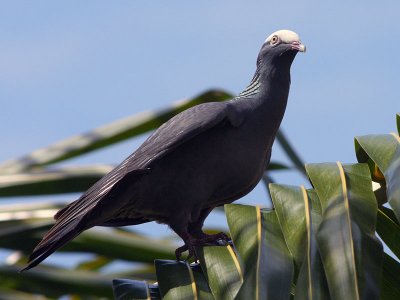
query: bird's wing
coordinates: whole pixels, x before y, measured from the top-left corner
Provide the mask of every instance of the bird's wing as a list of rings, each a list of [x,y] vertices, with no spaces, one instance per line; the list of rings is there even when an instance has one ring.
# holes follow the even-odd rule
[[[80,198],[61,210],[55,215],[55,219],[61,223],[66,222],[72,218],[76,219],[78,215],[82,216],[94,208],[99,201],[109,194],[111,190],[116,188],[124,184],[126,180],[131,181],[132,177],[151,172],[150,167],[151,163],[159,159],[163,156],[197,135],[223,122],[228,122],[233,126],[239,126],[242,121],[242,114],[236,111],[231,102],[211,102],[198,105],[182,112],[169,120],[161,126],[132,154],[113,170],[97,182],[83,194]]]
[[[212,102],[198,105],[182,112],[171,119],[158,128],[137,150],[114,169],[97,182],[83,194],[80,198],[58,212],[55,216],[56,222],[52,228],[48,231],[41,241],[36,247],[30,257],[28,266],[24,269],[28,269],[35,266],[60,247],[76,236],[82,231],[95,225],[90,222],[85,218],[92,212],[98,203],[113,191],[117,191],[121,187],[128,182],[132,182],[135,177],[151,172],[151,162],[155,161],[197,135],[211,128],[227,122],[234,127],[239,126],[242,121],[243,117],[230,102]],[[140,219],[141,220],[133,220],[135,224],[148,221]]]
[[[235,106],[232,105],[232,102],[213,102],[201,104],[184,111],[165,123],[148,138],[128,159],[129,161],[128,168],[139,169],[146,168],[152,162],[158,159],[187,141],[201,133],[223,122],[227,122],[234,126],[239,126],[242,120],[243,115],[236,111]]]

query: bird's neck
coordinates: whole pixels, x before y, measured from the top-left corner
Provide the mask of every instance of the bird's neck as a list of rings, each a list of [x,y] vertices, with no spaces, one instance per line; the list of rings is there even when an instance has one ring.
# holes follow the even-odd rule
[[[260,107],[265,107],[269,110],[273,108],[277,109],[277,111],[285,110],[287,101],[290,84],[290,68],[277,68],[271,67],[266,70],[263,67],[259,65],[250,83],[234,100],[241,100],[253,102],[253,105]]]
[[[290,84],[290,69],[282,70],[282,68],[271,68],[267,71],[258,68],[251,82],[248,87],[233,100],[245,103],[248,108],[253,111],[253,117],[260,127],[261,128],[267,125],[270,136],[275,136],[281,122],[286,108]],[[274,124],[274,128],[268,127],[270,124]]]
[[[257,95],[260,91],[261,84],[260,79],[260,72],[258,67],[250,83],[236,98],[238,99],[242,98],[246,98],[251,97]]]
[[[282,91],[288,91],[290,84],[290,67],[291,63],[285,64],[281,64],[280,66],[276,66],[272,64],[264,64],[258,61],[256,71],[250,83],[235,99],[246,98],[258,98],[262,95],[259,94],[274,92],[278,92],[280,91],[275,91],[279,86]]]
[[[254,104],[257,108],[260,113],[260,117],[267,119],[272,122],[278,126],[276,129],[277,130],[282,120],[286,109],[289,91],[290,83],[290,75],[288,72],[288,76],[271,76],[268,80],[264,80],[259,92],[257,99]]]

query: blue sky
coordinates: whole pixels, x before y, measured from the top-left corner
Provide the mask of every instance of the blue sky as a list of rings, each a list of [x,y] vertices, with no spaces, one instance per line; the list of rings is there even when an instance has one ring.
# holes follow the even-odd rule
[[[198,2],[167,1],[2,1],[0,12],[0,97],[1,101],[0,122],[3,128],[0,161],[11,159],[75,134],[81,133],[119,118],[146,110],[165,107],[173,101],[195,95],[209,88],[216,87],[235,93],[240,92],[249,82],[255,69],[255,61],[262,43],[269,34],[278,29],[290,29],[296,31],[307,46],[307,54],[297,56],[292,68],[292,83],[287,111],[282,124],[283,129],[302,157],[307,162],[355,162],[353,138],[357,135],[395,131],[395,113],[400,111],[400,102],[398,94],[400,62],[398,53],[400,49],[400,5],[394,1],[354,1],[347,3],[336,1],[205,1]],[[74,164],[105,163],[118,163],[134,150],[144,138],[138,138],[104,151],[97,152],[70,162]],[[282,184],[306,184],[304,178],[282,172],[274,178]],[[249,201],[260,202],[264,191],[259,187]],[[273,160],[286,159],[276,146],[273,153]]]

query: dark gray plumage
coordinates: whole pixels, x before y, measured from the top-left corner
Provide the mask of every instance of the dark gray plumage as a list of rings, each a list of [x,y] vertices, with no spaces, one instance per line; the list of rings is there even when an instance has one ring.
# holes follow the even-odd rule
[[[225,234],[207,235],[202,232],[203,222],[213,208],[234,201],[251,191],[259,181],[270,160],[272,145],[285,111],[290,85],[290,67],[297,52],[306,50],[296,33],[286,30],[280,30],[269,36],[262,47],[257,60],[257,70],[249,86],[233,100],[227,102],[209,103],[198,105],[179,114],[165,123],[157,130],[131,155],[112,171],[96,183],[77,200],[58,212],[55,216],[56,222],[35,249],[25,270],[34,267],[52,253],[85,230],[95,226],[117,226],[134,225],[150,221],[155,221],[167,224],[183,239],[185,245],[177,250],[177,257],[188,248],[191,255],[194,245],[214,242],[220,238],[225,238]]]

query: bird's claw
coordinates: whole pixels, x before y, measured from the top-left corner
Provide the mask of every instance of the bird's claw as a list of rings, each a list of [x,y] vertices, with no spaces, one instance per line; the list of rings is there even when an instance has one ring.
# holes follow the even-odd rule
[[[180,247],[175,250],[175,254],[177,261],[181,261],[181,259],[182,253],[188,250],[189,252],[187,257],[185,260],[185,261],[189,261],[193,256],[197,261],[197,257],[192,243],[189,244],[191,245],[188,245],[186,244]]]
[[[182,253],[188,250],[188,246],[186,244],[180,247],[175,250],[175,254],[177,261],[178,261],[182,260],[180,259],[182,255]]]

